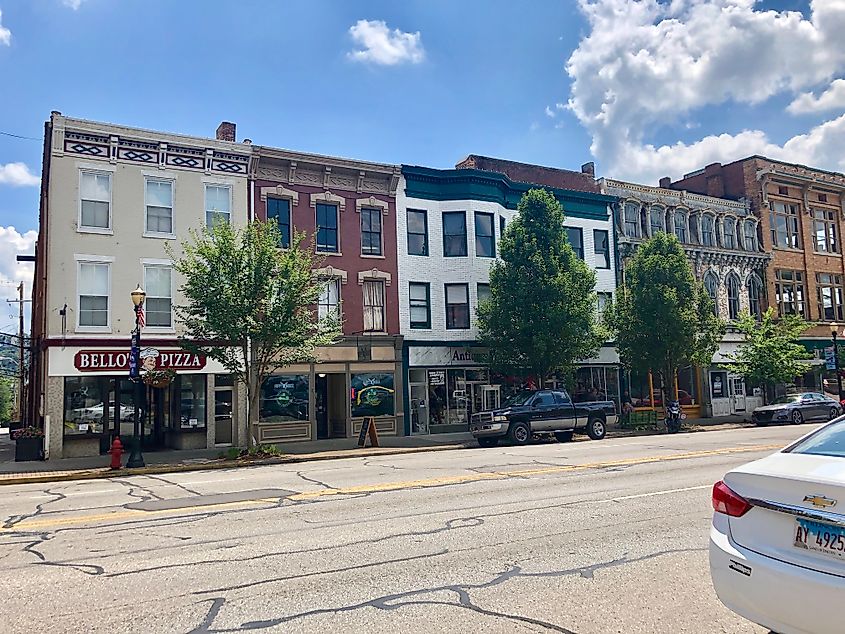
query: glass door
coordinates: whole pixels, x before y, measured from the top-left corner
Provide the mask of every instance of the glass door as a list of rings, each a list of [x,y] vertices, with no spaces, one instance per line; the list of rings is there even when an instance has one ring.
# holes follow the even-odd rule
[[[429,426],[427,402],[427,389],[425,383],[412,383],[410,386],[410,402],[411,434],[429,434]]]
[[[734,412],[742,412],[746,411],[746,404],[745,383],[743,378],[739,377],[732,377],[730,383],[733,401]]]

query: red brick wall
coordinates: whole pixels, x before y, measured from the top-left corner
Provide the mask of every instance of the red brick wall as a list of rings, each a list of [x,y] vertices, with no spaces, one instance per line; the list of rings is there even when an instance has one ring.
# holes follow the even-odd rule
[[[584,173],[561,169],[540,166],[475,155],[470,155],[465,159],[456,164],[456,169],[474,169],[504,173],[513,181],[544,185],[557,188],[596,193],[600,193],[600,188],[593,177]]]

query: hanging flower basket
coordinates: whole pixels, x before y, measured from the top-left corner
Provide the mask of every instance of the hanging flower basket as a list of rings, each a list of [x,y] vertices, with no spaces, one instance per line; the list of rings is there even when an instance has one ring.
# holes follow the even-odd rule
[[[171,369],[167,369],[163,370],[152,370],[145,373],[142,377],[142,381],[147,385],[156,388],[163,388],[169,386],[176,376],[176,372]]]

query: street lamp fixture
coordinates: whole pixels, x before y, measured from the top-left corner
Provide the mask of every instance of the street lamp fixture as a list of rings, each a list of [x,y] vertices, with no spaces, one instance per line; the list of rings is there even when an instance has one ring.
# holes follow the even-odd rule
[[[127,464],[128,468],[144,467],[145,463],[141,451],[141,402],[144,398],[143,387],[140,377],[140,371],[141,317],[143,310],[143,305],[146,295],[145,290],[139,285],[130,294],[135,314],[135,328],[132,334],[132,344],[133,368],[130,372],[131,377],[134,381],[134,404],[133,437],[131,451]]]

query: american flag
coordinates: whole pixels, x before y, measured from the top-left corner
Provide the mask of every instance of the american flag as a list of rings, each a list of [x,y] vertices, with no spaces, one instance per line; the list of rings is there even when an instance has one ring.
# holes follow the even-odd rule
[[[145,315],[144,311],[143,302],[136,307],[137,323],[139,328],[145,327]]]

